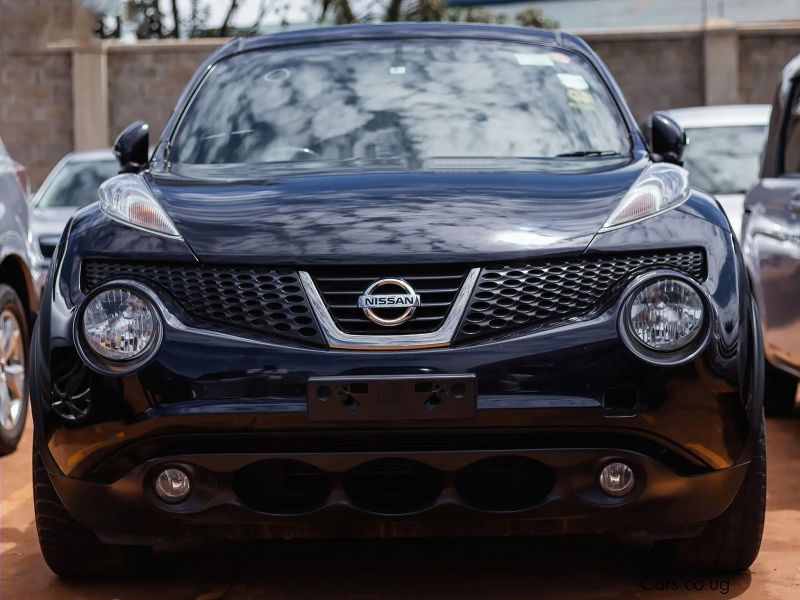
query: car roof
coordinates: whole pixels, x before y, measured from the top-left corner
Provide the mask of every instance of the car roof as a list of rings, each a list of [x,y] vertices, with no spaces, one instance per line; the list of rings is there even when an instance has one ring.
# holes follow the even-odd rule
[[[384,36],[389,37],[465,37],[536,41],[546,43],[585,49],[585,43],[576,36],[558,31],[508,25],[498,25],[467,23],[427,22],[403,22],[395,23],[361,24],[330,27],[320,27],[286,31],[259,36],[239,39],[228,45],[220,52],[219,57],[244,51],[285,44],[342,41]]]
[[[675,119],[684,129],[715,127],[746,126],[751,125],[767,125],[769,121],[771,106],[766,104],[744,104],[740,105],[727,105],[705,106],[682,108],[662,111]]]
[[[116,157],[111,149],[96,149],[98,150],[75,151],[68,154],[62,159],[65,162],[75,163],[78,162],[90,162],[112,160],[116,160]]]

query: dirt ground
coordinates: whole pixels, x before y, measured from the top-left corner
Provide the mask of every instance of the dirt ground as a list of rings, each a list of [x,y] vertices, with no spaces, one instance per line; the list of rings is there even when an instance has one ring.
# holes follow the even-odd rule
[[[305,598],[400,599],[449,598],[469,599],[530,598],[560,599],[675,598],[684,599],[726,597],[785,600],[800,597],[800,417],[788,420],[768,422],[769,470],[768,514],[761,554],[749,573],[736,576],[683,577],[661,571],[648,549],[603,538],[564,538],[465,540],[411,540],[371,542],[311,542],[235,545],[156,556],[153,573],[129,582],[63,583],[49,571],[41,557],[35,533],[30,483],[30,424],[24,442],[15,454],[0,459],[0,599],[80,599],[217,600]]]

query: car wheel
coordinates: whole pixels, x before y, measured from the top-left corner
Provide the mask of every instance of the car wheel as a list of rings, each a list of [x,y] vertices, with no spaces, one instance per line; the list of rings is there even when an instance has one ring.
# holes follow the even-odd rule
[[[766,447],[764,421],[762,416],[756,447],[743,483],[733,501],[723,514],[707,523],[699,537],[658,542],[675,570],[695,572],[736,572],[745,570],[752,564],[759,552],[763,531],[766,503]]]
[[[37,532],[42,553],[49,568],[56,574],[65,579],[78,578],[94,578],[131,577],[139,573],[150,551],[149,547],[111,545],[102,543],[91,530],[78,523],[69,513],[62,503],[45,468],[37,449],[34,446],[33,459],[34,508]]]
[[[23,433],[28,409],[27,363],[29,339],[25,314],[21,301],[13,289],[9,285],[0,284],[0,455],[8,454],[15,450]]]
[[[764,401],[765,411],[767,416],[778,417],[789,417],[794,413],[798,382],[796,378],[776,368],[767,362],[765,366],[765,380]]]

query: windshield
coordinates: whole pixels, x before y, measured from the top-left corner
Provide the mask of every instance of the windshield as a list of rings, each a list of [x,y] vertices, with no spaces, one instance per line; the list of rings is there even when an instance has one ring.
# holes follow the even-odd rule
[[[760,163],[760,155],[766,136],[766,125],[754,125],[686,129],[689,143],[684,154],[684,166],[690,173],[692,185],[711,194],[743,194],[757,181]]]
[[[550,158],[565,155],[584,156],[629,154],[628,134],[617,107],[595,69],[576,54],[533,45],[478,40],[384,40],[309,45],[240,54],[217,65],[207,77],[179,127],[170,155],[173,162],[188,164],[242,164],[323,162],[332,167],[379,163],[414,169],[487,164],[493,160]]]
[[[119,171],[119,164],[113,159],[92,161],[68,162],[57,172],[52,180],[43,191],[37,203],[35,208],[58,208],[67,207],[80,208],[97,200],[100,185],[106,180],[116,175]]]

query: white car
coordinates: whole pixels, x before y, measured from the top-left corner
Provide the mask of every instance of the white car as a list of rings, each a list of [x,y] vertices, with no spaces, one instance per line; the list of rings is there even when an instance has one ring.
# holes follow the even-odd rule
[[[34,246],[39,253],[38,262],[41,269],[46,271],[64,228],[72,214],[80,208],[97,200],[99,185],[119,172],[119,165],[111,149],[74,152],[65,156],[52,170],[32,200],[31,227]]]
[[[685,168],[689,170],[692,185],[715,196],[722,205],[735,232],[739,235],[741,230],[745,194],[758,179],[761,153],[764,145],[771,109],[769,105],[754,105],[709,106],[675,109],[663,112],[673,118],[686,132],[688,144],[683,156]]]

